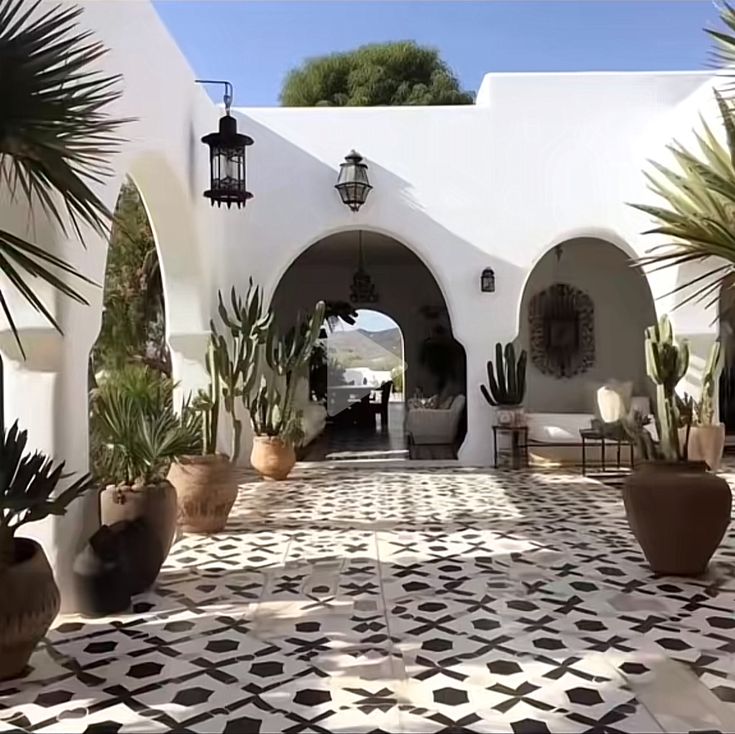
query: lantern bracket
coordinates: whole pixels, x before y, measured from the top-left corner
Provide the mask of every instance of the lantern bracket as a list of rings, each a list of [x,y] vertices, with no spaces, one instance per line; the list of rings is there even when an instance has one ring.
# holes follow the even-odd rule
[[[223,80],[218,80],[196,79],[194,83],[205,85],[213,84],[225,86],[225,91],[223,95],[223,100],[226,114],[229,115],[234,96],[234,91],[233,86],[229,81]]]

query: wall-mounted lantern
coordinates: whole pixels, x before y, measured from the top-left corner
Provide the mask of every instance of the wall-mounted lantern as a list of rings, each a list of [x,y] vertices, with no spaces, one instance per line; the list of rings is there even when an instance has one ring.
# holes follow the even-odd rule
[[[195,80],[201,84],[220,84],[226,86],[223,98],[226,114],[220,119],[218,131],[205,135],[201,140],[210,148],[210,188],[202,194],[213,204],[220,206],[225,203],[229,209],[234,203],[239,209],[253,196],[246,188],[246,148],[254,143],[251,137],[238,133],[236,119],[229,114],[233,98],[233,88],[229,82],[216,80]]]
[[[341,196],[342,202],[350,208],[353,212],[357,212],[365,202],[372,187],[369,182],[367,171],[368,166],[364,163],[361,155],[353,150],[346,156],[345,161],[341,164],[337,182],[335,186]]]
[[[495,276],[494,271],[490,268],[486,268],[482,271],[481,278],[481,292],[495,292]]]

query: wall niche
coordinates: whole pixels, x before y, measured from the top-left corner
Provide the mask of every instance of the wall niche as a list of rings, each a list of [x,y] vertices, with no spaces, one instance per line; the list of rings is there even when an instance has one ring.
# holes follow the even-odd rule
[[[569,378],[583,373],[592,367],[595,361],[594,310],[593,300],[582,290],[566,283],[555,283],[531,297],[529,305],[529,341],[531,361],[541,373],[559,378]]]

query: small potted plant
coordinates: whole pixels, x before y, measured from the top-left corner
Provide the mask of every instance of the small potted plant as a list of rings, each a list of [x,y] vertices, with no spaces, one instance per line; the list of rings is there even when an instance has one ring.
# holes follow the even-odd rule
[[[176,490],[165,477],[171,462],[180,456],[193,454],[201,449],[200,423],[187,404],[178,415],[173,406],[173,386],[169,380],[153,374],[148,368],[137,367],[102,383],[93,395],[91,424],[93,440],[97,447],[98,464],[96,468],[99,478],[108,483],[100,496],[101,522],[106,525],[142,519],[159,544],[162,551],[161,558],[165,560],[174,538],[177,515]],[[155,580],[160,564],[155,568],[140,570],[147,578],[134,586],[138,590],[148,587]]]
[[[721,344],[718,339],[711,347],[702,377],[702,387],[700,400],[694,404],[695,418],[688,444],[689,459],[704,461],[712,471],[717,471],[720,466],[723,454],[725,442],[725,427],[724,423],[714,421],[715,411],[714,397],[716,381],[719,375],[721,355]]]
[[[496,408],[496,418],[498,425],[512,427],[525,425],[525,415],[522,404],[525,397],[526,387],[526,371],[527,355],[526,351],[522,350],[517,362],[513,343],[506,344],[504,350],[501,344],[497,343],[495,348],[496,354],[495,366],[492,361],[487,361],[487,369],[489,389],[484,385],[479,386],[485,399],[491,406]]]
[[[639,415],[623,419],[623,426],[634,442],[643,461],[625,481],[623,491],[626,514],[632,531],[639,543],[653,571],[659,574],[698,575],[704,572],[711,557],[722,539],[730,521],[731,505],[731,490],[724,479],[706,471],[706,464],[702,461],[691,461],[688,456],[689,434],[693,418],[692,401],[681,399],[676,393],[676,386],[687,372],[689,361],[688,344],[676,342],[668,317],[664,315],[657,324],[646,330],[646,361],[648,374],[657,386],[655,420],[658,439],[657,444]]]
[[[219,315],[228,332],[228,336],[219,333],[213,321],[207,355],[208,388],[200,391],[192,403],[192,408],[199,416],[202,433],[202,454],[177,457],[172,463],[168,477],[176,490],[178,502],[178,524],[185,532],[212,533],[221,531],[226,525],[229,514],[237,496],[237,484],[235,465],[240,453],[242,423],[236,413],[237,398],[242,396],[244,390],[251,390],[254,384],[257,364],[257,348],[264,339],[272,316],[263,313],[260,290],[251,283],[244,302],[231,290],[231,314],[219,293]],[[230,455],[217,453],[219,419],[224,410],[232,422],[232,439]]]
[[[3,436],[0,448],[0,590],[0,681],[21,674],[38,642],[44,637],[59,610],[60,596],[51,568],[42,547],[32,539],[16,537],[17,530],[25,524],[41,520],[50,515],[63,515],[70,503],[85,492],[94,488],[96,484],[90,475],[84,475],[54,497],[52,495],[64,476],[64,463],[57,464],[41,453],[25,453],[28,431],[20,431],[16,422]]]
[[[310,318],[294,329],[285,337],[279,336],[275,324],[271,324],[263,350],[265,361],[257,390],[244,393],[244,400],[250,415],[254,433],[251,464],[264,477],[279,480],[286,479],[295,464],[296,459],[294,447],[302,437],[301,412],[295,407],[294,395],[298,376],[307,369],[312,350],[318,339],[324,318],[325,302],[319,302]]]

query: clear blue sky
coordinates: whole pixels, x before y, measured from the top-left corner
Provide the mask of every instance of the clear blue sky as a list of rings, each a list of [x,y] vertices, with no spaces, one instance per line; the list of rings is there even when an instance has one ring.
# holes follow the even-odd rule
[[[458,75],[465,89],[477,90],[484,72],[586,70],[673,70],[706,68],[710,45],[701,28],[717,23],[717,7],[709,0],[525,0],[446,2],[388,2],[357,0],[288,2],[157,0],[156,8],[199,76],[230,79],[235,85],[235,104],[243,106],[276,106],[281,83],[287,71],[308,57],[351,48],[370,42],[410,39],[437,47]]]

